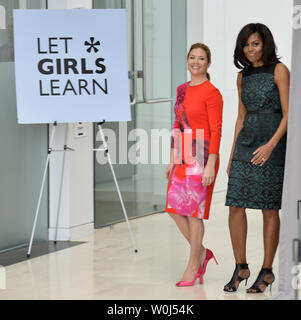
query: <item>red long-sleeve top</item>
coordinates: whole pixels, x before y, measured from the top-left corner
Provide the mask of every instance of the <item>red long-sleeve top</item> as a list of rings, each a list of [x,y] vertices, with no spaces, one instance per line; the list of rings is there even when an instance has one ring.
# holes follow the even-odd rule
[[[192,130],[192,134],[194,135],[197,129],[204,129],[204,139],[209,141],[209,148],[208,153],[219,154],[219,150],[221,138],[222,124],[222,119],[223,101],[222,96],[217,88],[208,80],[199,85],[193,86],[185,85],[185,98],[183,103],[185,115],[185,119],[183,119],[183,112],[180,108],[178,111],[179,115],[175,109],[176,115],[173,128],[179,128],[187,126]],[[181,84],[178,89],[178,96],[182,86]]]

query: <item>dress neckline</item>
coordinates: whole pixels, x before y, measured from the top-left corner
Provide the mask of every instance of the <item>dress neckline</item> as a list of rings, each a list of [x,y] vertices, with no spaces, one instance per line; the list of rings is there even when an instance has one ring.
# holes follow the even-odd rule
[[[251,66],[252,68],[257,69],[264,67],[266,65],[260,65],[262,66],[254,67],[252,64]]]
[[[197,85],[190,85],[190,83],[191,81],[188,82],[188,87],[196,87],[200,86],[209,81],[208,79],[206,80],[201,83]]]
[[[277,64],[278,62],[279,61],[275,61],[267,65],[265,64],[261,66],[257,67],[254,67],[251,63],[250,67],[254,69],[259,69],[264,67],[268,67],[274,64]]]

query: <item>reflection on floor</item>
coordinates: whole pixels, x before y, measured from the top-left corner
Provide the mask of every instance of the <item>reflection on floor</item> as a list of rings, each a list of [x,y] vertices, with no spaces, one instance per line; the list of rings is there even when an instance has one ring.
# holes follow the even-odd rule
[[[243,282],[236,293],[225,293],[222,289],[225,283],[230,280],[234,269],[234,263],[231,244],[228,229],[228,219],[227,208],[221,203],[213,205],[210,219],[204,223],[206,231],[204,245],[213,250],[220,264],[216,265],[211,261],[209,262],[203,285],[197,284],[193,287],[179,288],[174,285],[180,280],[188,259],[189,248],[187,243],[168,214],[157,214],[130,221],[139,252],[135,254],[132,245],[126,223],[117,224],[113,229],[109,228],[96,229],[92,236],[82,239],[86,243],[63,250],[55,252],[5,267],[6,279],[6,290],[0,290],[0,299],[110,299],[114,300],[125,299],[167,299],[171,300],[186,299],[202,299],[241,300],[266,299],[272,296],[268,290],[262,294],[246,294]],[[261,267],[263,257],[262,230],[262,214],[258,211],[249,211],[248,216],[249,227],[248,229],[247,256],[251,274],[248,285],[252,285]],[[272,293],[277,293],[278,281],[278,256],[276,256],[274,267],[276,278]]]
[[[55,245],[54,241],[42,241],[32,245],[29,258],[34,258],[57,251],[72,247],[78,245],[82,244],[84,242],[62,241],[58,241]],[[5,267],[11,265],[27,260],[28,246],[1,253],[0,254],[0,265]]]
[[[95,209],[95,226],[97,227],[109,224],[112,224],[109,222],[113,221],[115,222],[124,221],[124,214],[119,200],[113,201],[107,201],[102,200],[102,201],[94,201]],[[164,205],[154,205],[151,203],[144,202],[140,203],[130,202],[124,202],[124,204],[128,218],[135,217],[140,215],[144,215],[156,211],[164,210]]]
[[[158,194],[158,189],[155,196],[151,181],[144,181],[143,188],[138,188],[132,179],[126,178],[128,179],[119,179],[118,183],[124,204],[127,214],[129,218],[134,217],[143,216],[147,214],[165,210],[164,209],[166,200],[165,191],[166,187],[164,184],[164,193]],[[118,195],[115,183],[111,181],[107,182],[95,184],[95,226],[99,227],[110,224],[110,222],[119,222],[125,220],[124,215]]]

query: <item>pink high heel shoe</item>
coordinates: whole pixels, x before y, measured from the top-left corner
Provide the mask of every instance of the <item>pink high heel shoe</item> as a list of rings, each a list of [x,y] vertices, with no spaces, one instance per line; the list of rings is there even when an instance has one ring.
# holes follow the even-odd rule
[[[193,286],[195,282],[200,276],[199,272],[195,272],[197,273],[195,275],[193,281],[178,281],[180,282],[176,283],[176,286],[180,287],[189,286]]]
[[[206,268],[209,261],[212,257],[215,261],[217,265],[218,263],[212,251],[211,250],[206,248],[206,255],[205,259],[202,266],[201,264],[198,272],[200,275],[199,280],[202,285],[203,281],[203,277],[206,271]]]

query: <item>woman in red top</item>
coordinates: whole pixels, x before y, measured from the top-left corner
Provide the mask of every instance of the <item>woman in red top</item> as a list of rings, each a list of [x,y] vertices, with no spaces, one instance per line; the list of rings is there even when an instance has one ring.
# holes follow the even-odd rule
[[[175,119],[173,129],[171,148],[171,160],[166,172],[166,178],[168,179],[167,198],[165,211],[174,219],[181,232],[190,244],[190,256],[188,264],[181,281],[175,285],[179,286],[192,286],[199,277],[202,284],[208,261],[214,256],[211,250],[205,248],[202,244],[204,233],[203,219],[208,219],[212,195],[215,181],[219,166],[219,149],[221,136],[223,100],[219,91],[209,80],[208,68],[211,62],[211,54],[209,48],[202,43],[193,44],[187,56],[188,69],[191,74],[191,81],[180,85],[177,90],[177,101],[174,108],[175,112]]]

